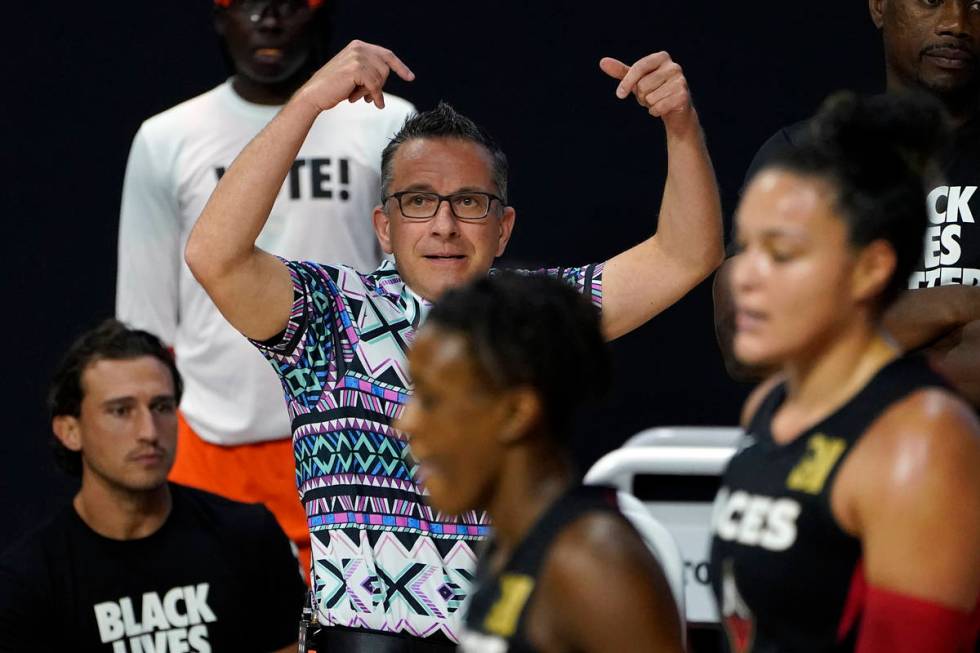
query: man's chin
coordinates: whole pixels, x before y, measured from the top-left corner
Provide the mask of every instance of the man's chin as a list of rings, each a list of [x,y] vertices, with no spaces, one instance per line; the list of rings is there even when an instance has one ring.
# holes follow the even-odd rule
[[[936,96],[947,104],[951,103],[959,105],[966,103],[980,104],[980,75],[975,69],[968,74],[958,75],[945,72],[938,72],[934,74],[922,75],[918,78],[919,85],[922,89]]]

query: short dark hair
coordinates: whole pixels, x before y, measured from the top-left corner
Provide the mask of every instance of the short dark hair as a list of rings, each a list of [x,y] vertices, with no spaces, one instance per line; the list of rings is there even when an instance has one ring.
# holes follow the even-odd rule
[[[179,403],[183,390],[183,383],[172,354],[157,337],[145,331],[130,328],[116,319],[107,319],[91,330],[80,335],[69,348],[54,372],[49,388],[47,403],[50,417],[67,416],[79,417],[84,394],[81,380],[85,370],[92,364],[100,360],[125,360],[146,356],[151,356],[161,361],[171,373],[175,394],[175,400]],[[55,437],[53,443],[56,462],[67,474],[80,477],[82,466],[80,453],[68,449]]]
[[[430,311],[428,323],[461,334],[466,338],[479,369],[493,387],[531,386],[538,392],[543,404],[545,425],[550,435],[560,441],[568,437],[576,411],[592,399],[599,398],[607,391],[611,376],[611,357],[601,331],[599,310],[567,284],[548,277],[499,273],[446,292]]]
[[[435,108],[409,117],[383,150],[381,161],[381,197],[385,199],[389,194],[392,173],[392,160],[397,150],[404,142],[414,139],[439,138],[453,138],[472,142],[482,146],[488,153],[492,159],[491,175],[498,194],[506,203],[507,199],[508,171],[508,164],[506,156],[489,133],[469,118],[459,113],[448,103],[441,100]]]
[[[944,108],[933,98],[920,92],[896,95],[860,96],[846,91],[829,97],[809,123],[809,130],[798,145],[778,151],[759,171],[775,168],[806,176],[813,176],[829,183],[835,194],[836,206],[848,229],[851,246],[862,247],[876,240],[888,241],[896,254],[896,269],[878,302],[880,310],[886,307],[907,287],[909,277],[922,254],[923,240],[928,223],[926,195],[931,173],[938,170],[937,156],[948,141],[950,130]]]

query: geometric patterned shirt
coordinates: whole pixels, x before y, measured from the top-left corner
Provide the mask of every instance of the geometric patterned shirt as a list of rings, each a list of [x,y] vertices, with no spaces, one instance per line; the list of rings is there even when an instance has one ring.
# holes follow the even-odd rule
[[[288,325],[280,336],[267,342],[253,342],[272,364],[281,379],[291,419],[297,488],[307,515],[312,551],[311,585],[320,624],[427,637],[440,633],[456,643],[461,626],[459,609],[469,592],[475,569],[474,545],[489,533],[487,514],[471,512],[456,516],[443,515],[426,504],[422,487],[415,482],[415,469],[406,436],[390,426],[400,414],[413,388],[407,374],[406,351],[431,305],[406,286],[389,260],[368,276],[347,267],[286,260],[294,285],[294,301]],[[601,308],[602,263],[578,268],[552,268],[523,274],[545,274],[567,281]]]

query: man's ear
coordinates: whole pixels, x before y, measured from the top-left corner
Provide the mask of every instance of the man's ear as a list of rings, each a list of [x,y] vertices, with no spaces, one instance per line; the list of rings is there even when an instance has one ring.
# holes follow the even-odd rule
[[[508,398],[505,408],[509,413],[502,425],[499,435],[499,441],[508,444],[515,443],[524,438],[543,417],[543,405],[539,394],[527,385],[507,390]]]
[[[372,219],[375,232],[383,251],[387,254],[393,254],[391,242],[391,222],[382,205],[379,205],[374,208]]]
[[[886,6],[887,0],[868,0],[869,10],[872,20],[877,29],[881,29],[883,24],[883,16]]]
[[[513,230],[516,217],[516,210],[512,207],[506,205],[503,210],[498,227],[499,231],[498,236],[498,244],[495,256],[502,256],[509,241]]]
[[[52,429],[55,435],[62,445],[68,449],[75,452],[81,451],[82,445],[81,439],[80,426],[76,417],[68,415],[62,415],[52,418]]]
[[[895,251],[889,243],[883,240],[876,240],[863,248],[860,253],[852,277],[852,292],[855,300],[859,302],[866,302],[879,295],[888,285],[894,273],[897,263]]]

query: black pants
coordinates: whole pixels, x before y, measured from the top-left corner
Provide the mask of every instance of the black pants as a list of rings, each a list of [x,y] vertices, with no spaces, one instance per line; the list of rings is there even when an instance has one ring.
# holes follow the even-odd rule
[[[333,627],[320,628],[315,638],[316,649],[317,653],[455,653],[458,647],[447,638],[439,635],[423,639],[409,636]]]

